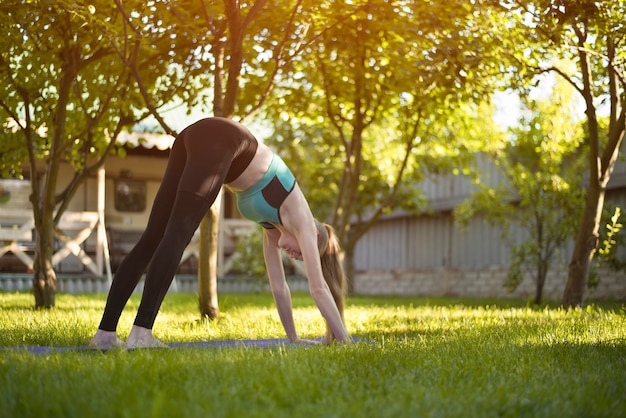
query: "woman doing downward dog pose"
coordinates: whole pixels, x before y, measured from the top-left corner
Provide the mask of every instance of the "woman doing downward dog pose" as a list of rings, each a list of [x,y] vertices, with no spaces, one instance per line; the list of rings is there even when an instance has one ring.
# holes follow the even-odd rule
[[[147,226],[139,241],[121,263],[114,277],[99,328],[89,344],[91,348],[105,350],[124,345],[128,348],[161,347],[166,345],[153,336],[152,330],[155,319],[180,262],[184,250],[193,236],[203,217],[213,203],[223,184],[236,193],[238,207],[243,215],[263,226],[264,257],[271,288],[280,318],[290,342],[309,342],[298,337],[293,319],[291,296],[286,281],[280,253],[281,248],[293,259],[303,260],[311,294],[327,325],[325,344],[335,340],[342,343],[351,342],[343,321],[343,271],[338,258],[339,245],[332,228],[315,220],[306,200],[293,175],[278,155],[257,140],[244,126],[228,119],[214,117],[201,120],[185,128],[174,142],[162,183],[155,198]],[[146,276],[142,297],[134,323],[126,343],[117,337],[116,330],[121,313],[145,270]]]

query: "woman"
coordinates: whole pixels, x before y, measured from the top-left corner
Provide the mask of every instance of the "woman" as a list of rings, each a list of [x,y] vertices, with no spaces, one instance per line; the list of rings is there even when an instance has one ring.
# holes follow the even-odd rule
[[[201,120],[184,129],[174,142],[162,183],[156,195],[146,229],[135,246],[119,266],[112,283],[99,329],[90,342],[90,348],[106,350],[124,345],[128,348],[161,347],[167,346],[152,335],[152,328],[157,314],[187,246],[205,214],[213,203],[221,187],[225,185],[236,193],[238,206],[243,215],[264,227],[264,255],[271,288],[282,324],[290,342],[313,343],[299,338],[294,325],[290,292],[286,282],[280,252],[281,248],[291,257],[303,261],[311,294],[327,325],[326,344],[334,339],[342,343],[350,342],[343,320],[343,273],[338,258],[338,244],[332,228],[316,221],[294,177],[279,156],[257,140],[244,126],[228,119],[214,117]],[[117,337],[116,330],[120,315],[147,266],[146,277],[142,298],[135,321],[126,343]]]

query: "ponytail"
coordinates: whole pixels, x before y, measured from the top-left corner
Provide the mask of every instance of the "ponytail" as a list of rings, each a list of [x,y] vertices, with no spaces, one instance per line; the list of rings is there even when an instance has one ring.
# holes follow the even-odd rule
[[[330,225],[321,223],[315,220],[318,231],[318,245],[323,276],[329,288],[343,322],[344,318],[345,290],[345,276],[342,264],[340,258],[341,248],[337,237],[334,230]],[[324,341],[327,345],[336,338],[328,326]]]

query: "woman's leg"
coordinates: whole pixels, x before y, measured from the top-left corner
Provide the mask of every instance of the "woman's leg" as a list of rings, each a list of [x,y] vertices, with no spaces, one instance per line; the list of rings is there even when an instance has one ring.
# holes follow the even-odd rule
[[[162,237],[169,219],[179,182],[186,163],[186,154],[183,139],[175,141],[172,148],[163,180],[155,198],[147,226],[140,239],[131,251],[124,259],[116,271],[108,296],[104,312],[99,328],[100,330],[112,332],[116,330],[119,318],[127,302],[137,285]]]
[[[184,138],[187,155],[186,165],[181,176],[173,207],[163,237],[158,245],[148,268],[142,299],[135,322],[136,326],[148,330],[152,328],[159,309],[176,272],[184,250],[190,241],[204,216],[217,196],[232,162],[235,150],[232,139],[226,138],[214,138],[208,126],[197,124],[189,127]]]
[[[159,309],[176,272],[185,249],[198,227],[203,217],[212,204],[207,198],[185,191],[179,191],[176,197],[170,220],[168,224],[162,239],[154,252],[154,256],[148,267],[141,303],[134,324],[144,328],[151,329]]]

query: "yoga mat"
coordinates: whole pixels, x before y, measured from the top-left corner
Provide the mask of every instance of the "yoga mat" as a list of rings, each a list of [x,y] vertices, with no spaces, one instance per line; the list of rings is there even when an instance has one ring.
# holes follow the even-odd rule
[[[190,342],[177,342],[167,343],[169,348],[219,348],[238,347],[261,348],[267,348],[281,345],[297,347],[307,347],[307,345],[290,343],[286,338],[273,338],[271,339],[239,340],[218,340]],[[98,352],[100,350],[92,350],[86,345],[82,346],[66,347],[40,346],[30,346],[2,347],[0,351],[25,351],[33,354],[40,355],[65,352],[88,351]],[[352,337],[354,342],[364,341],[356,337]],[[321,339],[316,340],[321,342]]]

